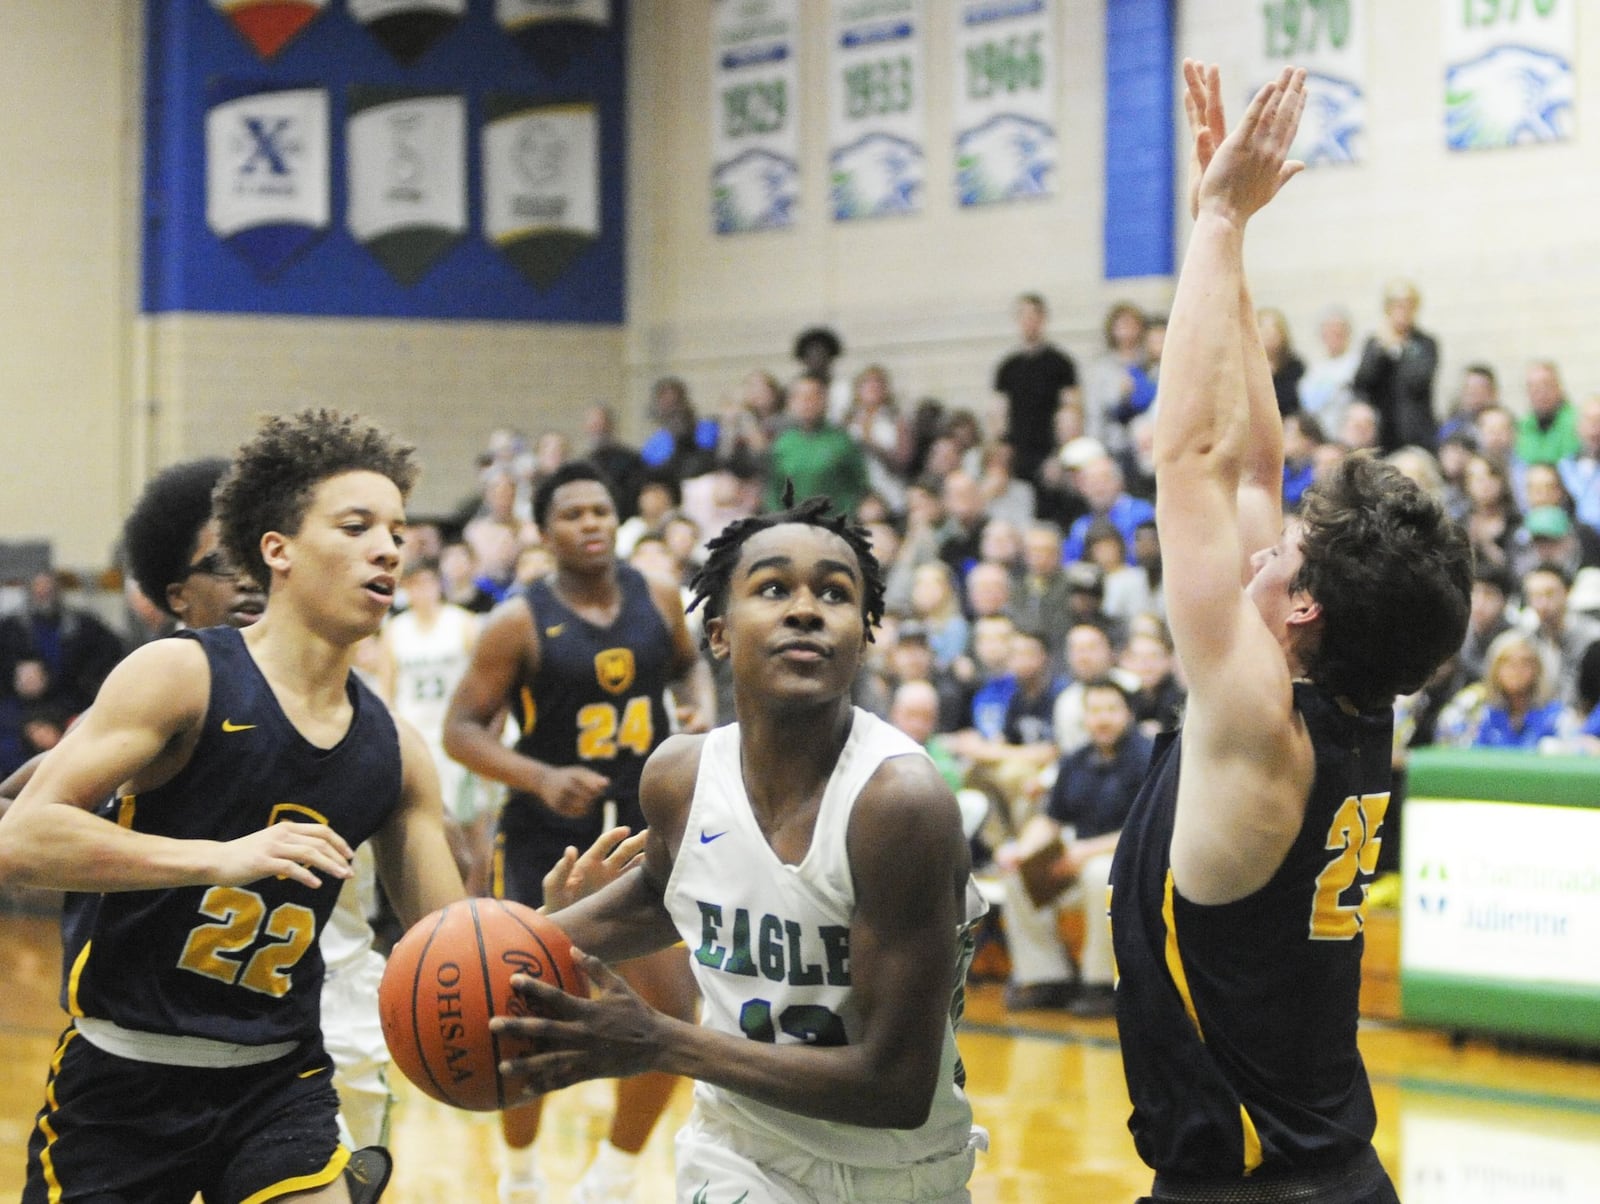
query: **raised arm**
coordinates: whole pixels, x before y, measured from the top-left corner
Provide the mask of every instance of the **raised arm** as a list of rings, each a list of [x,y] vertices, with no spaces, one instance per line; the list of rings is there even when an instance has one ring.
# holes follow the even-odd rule
[[[1181,890],[1197,902],[1222,902],[1260,886],[1254,875],[1282,859],[1284,834],[1297,830],[1309,765],[1303,731],[1295,724],[1289,672],[1283,649],[1240,582],[1256,543],[1266,537],[1272,547],[1261,556],[1288,554],[1278,532],[1261,533],[1262,514],[1241,515],[1241,494],[1272,470],[1263,462],[1281,456],[1281,427],[1263,421],[1250,379],[1243,333],[1248,312],[1243,267],[1244,225],[1301,167],[1285,160],[1304,101],[1304,72],[1288,70],[1257,94],[1237,128],[1217,145],[1196,187],[1197,216],[1170,317],[1156,424],[1157,519],[1163,548],[1168,605],[1175,646],[1191,683],[1171,865]],[[1215,139],[1219,90],[1214,69],[1198,76],[1208,105],[1197,130],[1200,145]],[[1197,105],[1197,64],[1185,63],[1186,105]],[[1265,453],[1252,441],[1266,431]]]
[[[109,675],[90,710],[40,765],[0,822],[0,883],[89,892],[157,889],[196,884],[240,885],[279,873],[314,887],[326,878],[348,878],[351,849],[336,833],[322,824],[281,823],[229,842],[162,837],[134,830],[92,813],[126,785],[133,796],[169,781],[188,760],[205,719],[209,696],[209,673],[203,649],[193,640],[162,640],[136,650]]]
[[[677,1021],[647,1008],[596,958],[584,966],[602,992],[596,1000],[577,1000],[535,983],[525,988],[532,1004],[549,1019],[495,1021],[496,1025],[538,1041],[546,1051],[507,1068],[529,1074],[532,1090],[547,1092],[582,1080],[656,1070],[693,1077],[801,1115],[865,1127],[912,1128],[926,1120],[936,1089],[951,996],[956,984],[956,942],[969,866],[956,801],[931,764],[920,758],[895,758],[881,767],[855,805],[847,840],[858,903],[850,931],[850,970],[859,1027],[848,1045],[769,1044]],[[654,873],[650,864],[555,919],[582,934],[588,912],[635,877]]]

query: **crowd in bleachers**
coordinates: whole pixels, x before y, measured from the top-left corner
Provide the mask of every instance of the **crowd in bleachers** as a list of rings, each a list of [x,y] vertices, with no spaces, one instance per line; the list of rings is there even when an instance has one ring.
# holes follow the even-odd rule
[[[899,688],[916,681],[932,686],[941,757],[997,801],[983,849],[1005,842],[1048,788],[1058,762],[1085,747],[1084,685],[1106,679],[1124,691],[1138,729],[1150,734],[1177,722],[1184,691],[1164,623],[1161,554],[1154,521],[1153,431],[1163,320],[1122,303],[1105,315],[1103,351],[1081,366],[1047,339],[1045,301],[1029,294],[1016,303],[1020,346],[1001,361],[991,382],[995,404],[977,410],[897,397],[891,366],[868,363],[848,378],[835,370],[846,349],[835,331],[813,327],[795,339],[791,380],[754,368],[715,406],[699,407],[682,379],[659,379],[648,397],[648,433],[636,448],[619,438],[615,412],[598,404],[584,416],[580,436],[498,429],[478,460],[478,487],[455,514],[416,524],[407,555],[436,560],[444,599],[481,614],[551,566],[529,512],[537,482],[571,457],[592,459],[614,483],[622,519],[618,553],[648,572],[688,584],[707,540],[732,519],[795,497],[824,492],[866,525],[886,570],[888,613],[857,690],[860,704],[888,716]],[[1318,352],[1302,357],[1282,312],[1262,308],[1260,329],[1285,425],[1285,499],[1291,510],[1320,472],[1349,453],[1383,455],[1444,502],[1469,532],[1478,560],[1471,629],[1463,649],[1419,694],[1397,701],[1397,766],[1409,748],[1428,743],[1592,753],[1600,748],[1600,398],[1571,402],[1555,364],[1536,360],[1527,367],[1524,399],[1503,403],[1494,370],[1474,362],[1454,385],[1447,413],[1436,419],[1438,344],[1416,327],[1417,291],[1401,283],[1386,289],[1379,327],[1358,346],[1348,313],[1332,308],[1318,321]],[[36,579],[23,606],[0,620],[0,771],[49,746],[88,700],[127,642],[92,616],[65,603],[51,578]]]

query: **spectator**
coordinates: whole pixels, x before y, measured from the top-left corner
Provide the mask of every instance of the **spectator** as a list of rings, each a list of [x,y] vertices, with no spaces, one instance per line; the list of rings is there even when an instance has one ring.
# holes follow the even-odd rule
[[[771,473],[767,483],[766,504],[769,510],[783,509],[786,489],[792,484],[795,499],[800,500],[820,495],[829,497],[838,511],[851,515],[869,488],[865,456],[848,433],[828,421],[826,383],[817,376],[802,376],[790,385],[786,407],[795,424],[778,436],[773,445]]]
[[[1478,415],[1486,408],[1499,404],[1498,384],[1494,369],[1485,363],[1472,363],[1463,370],[1462,382],[1454,407],[1439,428],[1438,437],[1441,446],[1446,440],[1459,435],[1471,436]]]
[[[1018,626],[1008,617],[997,615],[979,619],[973,624],[972,646],[973,680],[962,728],[972,730],[985,741],[1003,741],[1006,712],[1017,682],[1011,671],[1011,645]]]
[[[1347,451],[1379,450],[1381,441],[1381,418],[1376,408],[1364,401],[1354,400],[1346,406],[1342,423],[1339,432],[1338,441]]]
[[[619,557],[626,558],[631,554],[635,542],[646,533],[660,534],[668,518],[682,505],[683,497],[682,488],[678,478],[669,468],[647,469],[641,481],[636,501],[636,514],[619,525],[616,537],[616,549]]]
[[[619,517],[625,521],[637,512],[637,497],[644,470],[643,460],[638,452],[620,441],[616,435],[615,412],[611,406],[597,402],[585,412],[582,425],[586,443],[583,458],[594,464],[609,480],[617,502]]]
[[[1318,323],[1318,333],[1324,352],[1323,358],[1309,366],[1299,385],[1300,410],[1320,423],[1323,430],[1338,430],[1342,422],[1343,412],[1352,397],[1352,384],[1360,359],[1360,349],[1352,345],[1352,322],[1347,311],[1337,305],[1324,311]]]
[[[1077,474],[1085,463],[1106,453],[1103,445],[1081,433],[1081,407],[1064,405],[1057,413],[1055,449],[1036,475],[1036,515],[1053,523],[1064,531],[1079,517],[1088,512],[1089,507],[1077,485]]]
[[[1022,581],[1013,594],[1013,612],[1021,626],[1043,631],[1054,655],[1063,648],[1069,624],[1070,587],[1062,563],[1063,542],[1060,529],[1051,522],[1035,522],[1023,534],[1025,573]]]
[[[52,572],[40,572],[31,577],[24,609],[0,618],[0,689],[13,681],[20,663],[33,660],[43,664],[48,680],[43,694],[36,700],[39,708],[64,716],[76,715],[89,706],[103,681],[125,652],[121,639],[103,622],[87,611],[65,604],[60,581]]]
[[[463,541],[455,540],[443,544],[438,561],[441,584],[445,600],[477,614],[487,613],[496,604],[493,595],[479,585],[477,559],[471,547]]]
[[[1551,563],[1561,566],[1571,577],[1584,568],[1600,565],[1600,534],[1580,523],[1574,522],[1571,516],[1571,501],[1562,485],[1555,465],[1543,463],[1529,466],[1526,477],[1529,507],[1514,537],[1512,552],[1512,571],[1519,577],[1541,563]]]
[[[843,424],[844,428],[861,448],[865,458],[870,488],[897,514],[905,509],[905,474],[911,460],[912,438],[909,424],[901,413],[893,393],[888,372],[882,365],[873,364],[862,370],[855,378],[853,396]]]
[[[1467,632],[1459,657],[1459,672],[1468,682],[1483,678],[1488,648],[1498,636],[1512,627],[1512,620],[1507,612],[1512,579],[1505,569],[1484,559],[1475,562]]]
[[[979,560],[969,571],[964,583],[965,609],[969,620],[1010,613],[1011,593],[1011,577],[1003,566],[994,562]]]
[[[1292,336],[1285,315],[1279,309],[1264,307],[1257,310],[1257,325],[1272,377],[1272,382],[1280,416],[1297,412],[1300,408],[1299,387],[1306,370],[1304,362],[1294,350]]]
[[[915,569],[911,593],[912,617],[925,627],[929,644],[933,651],[935,663],[940,669],[947,669],[966,651],[970,629],[962,610],[955,577],[948,565],[940,561],[932,561]]]
[[[1062,403],[1078,400],[1078,379],[1074,360],[1044,337],[1048,312],[1044,299],[1036,293],[1020,295],[1013,309],[1022,345],[1003,360],[996,371],[993,389],[1003,398],[1006,415],[1005,442],[1012,450],[1011,467],[1015,477],[1029,483],[1051,451],[1055,413]]]
[[[1025,571],[1021,533],[1018,526],[1009,520],[991,517],[984,527],[979,546],[979,563],[988,563],[1000,566],[1012,580],[1013,585],[1021,584]]]
[[[801,375],[813,377],[821,384],[826,402],[826,414],[833,423],[841,423],[849,409],[852,398],[849,381],[834,378],[834,364],[844,354],[844,347],[838,335],[829,327],[815,326],[803,330],[796,338],[793,348],[793,358],[801,364]]]
[[[1433,407],[1433,391],[1439,356],[1437,342],[1415,326],[1421,295],[1410,282],[1396,280],[1387,285],[1383,293],[1384,317],[1377,332],[1367,340],[1353,382],[1354,393],[1374,406],[1380,417],[1379,447],[1386,452],[1411,443],[1432,450],[1436,445],[1436,424]]]
[[[1306,411],[1285,416],[1283,423],[1284,465],[1284,480],[1283,501],[1286,509],[1293,510],[1298,507],[1305,492],[1315,480],[1315,454],[1317,447],[1327,441],[1323,430],[1316,417]]]
[[[1058,752],[1062,755],[1077,751],[1089,740],[1085,707],[1085,683],[1109,677],[1130,694],[1140,687],[1139,679],[1116,665],[1112,641],[1104,628],[1092,623],[1080,622],[1069,631],[1066,646],[1066,658],[1070,681],[1057,695],[1052,715],[1052,728]]]
[[[1475,453],[1475,444],[1470,430],[1464,433],[1457,433],[1441,440],[1437,457],[1441,476],[1444,482],[1445,509],[1454,522],[1464,522],[1470,509],[1470,502],[1466,489],[1466,476],[1468,464]]]
[[[1542,564],[1529,572],[1520,580],[1524,609],[1522,625],[1544,656],[1553,673],[1557,696],[1564,701],[1574,697],[1578,660],[1589,644],[1600,638],[1600,621],[1585,614],[1569,611],[1568,602],[1573,579],[1558,564]]]
[[[943,732],[955,731],[963,726],[967,694],[949,671],[936,664],[926,627],[915,619],[901,623],[886,657],[884,686],[891,701],[900,688],[911,682],[927,683],[933,690],[937,701],[936,730]]]
[[[1526,392],[1529,410],[1517,423],[1515,451],[1517,459],[1525,465],[1557,462],[1580,451],[1582,445],[1576,429],[1576,412],[1566,398],[1557,367],[1551,360],[1538,360],[1529,366],[1526,376]]]
[[[1146,319],[1139,307],[1120,301],[1108,310],[1103,330],[1106,351],[1090,363],[1085,379],[1084,398],[1085,433],[1113,451],[1125,443],[1126,423],[1149,408],[1155,400],[1155,382],[1146,371],[1147,351],[1145,344]]]
[[[1004,1000],[1009,1010],[1062,1006],[1081,1018],[1103,1018],[1113,1014],[1113,964],[1109,923],[1105,906],[1111,863],[1121,829],[1151,761],[1152,742],[1136,727],[1128,698],[1121,686],[1106,677],[1085,682],[1085,721],[1089,739],[1081,749],[1061,757],[1043,815],[1031,819],[1016,842],[997,850],[996,861],[1003,869],[1005,923],[1014,972]],[[1083,911],[1084,941],[1076,972],[1060,938],[1056,915],[1066,905]],[[1032,889],[1025,885],[1020,870],[1028,852],[1039,865],[1028,870]]]
[[[1563,484],[1573,500],[1577,519],[1592,529],[1600,530],[1600,394],[1589,396],[1578,408],[1575,427],[1578,441],[1578,450],[1560,459],[1558,467]]]
[[[1469,509],[1464,523],[1476,560],[1509,569],[1511,549],[1520,518],[1505,466],[1480,453],[1469,459],[1466,476],[1466,487]]]
[[[963,471],[955,470],[945,476],[940,492],[944,520],[938,531],[938,555],[958,577],[962,577],[981,555],[982,537],[987,518],[982,492],[977,479]]]
[[[1148,412],[1134,419],[1129,425],[1129,443],[1115,454],[1115,459],[1124,476],[1124,488],[1133,497],[1153,503],[1155,498],[1155,476],[1154,443],[1155,417],[1153,412]]]
[[[1176,675],[1173,645],[1164,622],[1154,616],[1149,616],[1155,620],[1144,629],[1131,631],[1120,660],[1120,667],[1137,679],[1138,687],[1130,693],[1130,701],[1135,721],[1146,735],[1152,737],[1164,731],[1173,731],[1178,727],[1186,692]]]
[[[648,414],[657,427],[640,448],[641,459],[648,469],[664,469],[680,480],[700,475],[713,467],[720,438],[718,423],[712,419],[700,419],[691,401],[687,385],[681,378],[669,376],[658,379],[652,387]]]
[[[936,688],[926,680],[906,680],[895,689],[889,709],[889,722],[917,742],[928,755],[952,792],[961,789],[964,769],[960,760],[950,749],[939,728],[940,702]]]
[[[1556,681],[1532,636],[1513,629],[1500,635],[1488,649],[1484,677],[1461,691],[1442,710],[1436,726],[1436,743],[1454,747],[1484,747],[1535,750],[1540,740],[1557,734],[1563,704],[1556,698]]]
[[[1036,492],[1034,486],[1013,473],[1013,449],[1008,442],[992,442],[982,453],[979,487],[986,511],[991,519],[1004,521],[1019,529],[1033,521],[1036,511]]]
[[[1076,520],[1068,533],[1064,554],[1068,562],[1084,559],[1089,524],[1096,518],[1108,519],[1124,537],[1127,545],[1131,547],[1135,530],[1140,524],[1154,519],[1154,508],[1151,503],[1131,496],[1124,490],[1124,480],[1121,470],[1110,456],[1100,456],[1085,463],[1078,474],[1078,487],[1089,504],[1090,512]]]

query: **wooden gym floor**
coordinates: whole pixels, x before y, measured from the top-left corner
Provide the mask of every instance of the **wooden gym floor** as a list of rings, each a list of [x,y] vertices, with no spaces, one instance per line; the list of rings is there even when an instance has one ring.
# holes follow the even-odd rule
[[[1453,1041],[1448,1034],[1368,1022],[1361,1035],[1379,1111],[1378,1150],[1408,1204],[1593,1204],[1600,1179],[1600,1061],[1590,1056],[1504,1048],[1484,1039]],[[1125,1130],[1127,1104],[1112,1021],[1085,1022],[1048,1013],[1006,1014],[994,983],[973,987],[961,1041],[975,1112],[991,1134],[991,1151],[981,1158],[971,1191],[976,1202],[1072,1201],[1076,1204],[1130,1204],[1150,1183]],[[22,1183],[26,1143],[41,1096],[46,1066],[64,1020],[56,1005],[59,947],[53,918],[0,910],[0,1198],[15,1199]],[[386,1204],[494,1204],[498,1127],[494,1116],[458,1112],[430,1101],[400,1081],[392,1146],[398,1168]],[[557,1202],[582,1171],[596,1141],[604,1135],[611,1096],[609,1084],[587,1084],[554,1098],[548,1106],[539,1150]],[[671,1135],[688,1108],[687,1088],[680,1088],[671,1112],[647,1146],[641,1201],[670,1201]]]

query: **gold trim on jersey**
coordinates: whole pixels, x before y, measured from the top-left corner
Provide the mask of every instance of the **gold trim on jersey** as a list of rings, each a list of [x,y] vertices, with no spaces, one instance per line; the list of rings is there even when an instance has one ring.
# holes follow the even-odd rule
[[[532,733],[537,721],[537,706],[530,687],[525,684],[520,691],[520,697],[522,706],[521,733],[524,737]]]
[[[117,822],[118,826],[130,830],[134,827],[137,799],[136,795],[130,794],[121,797],[118,801]]]
[[[92,946],[92,940],[88,940],[75,959],[70,971],[67,986],[67,1012],[74,1017],[82,1017],[84,1013],[78,1001],[78,994],[80,979],[85,968]]]
[[[287,819],[296,822],[312,822],[331,826],[327,817],[314,809],[299,803],[285,802],[273,805],[265,826],[269,827]]]
[[[59,1108],[55,1087],[65,1053],[71,1041],[80,1035],[76,1027],[69,1027],[63,1035],[51,1060],[46,1090],[46,1108],[39,1118],[38,1127],[46,1139],[40,1154],[41,1170],[46,1182],[49,1204],[59,1204],[63,1197],[63,1190],[53,1163],[52,1147],[59,1138],[49,1120]]]
[[[329,1184],[342,1174],[349,1159],[350,1152],[344,1145],[338,1144],[327,1165],[320,1170],[307,1175],[292,1177],[273,1184],[243,1199],[240,1204],[261,1204],[297,1192],[307,1191]]]

